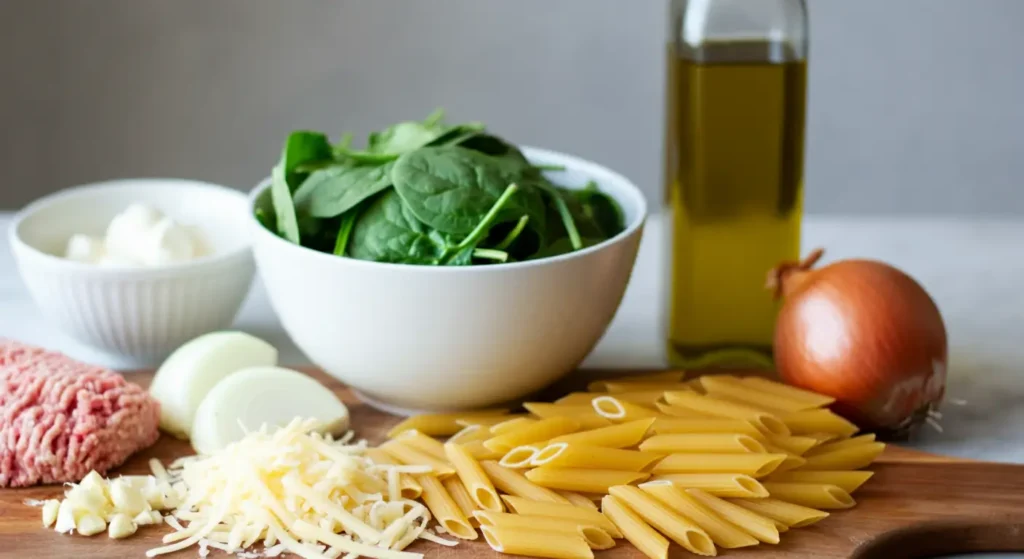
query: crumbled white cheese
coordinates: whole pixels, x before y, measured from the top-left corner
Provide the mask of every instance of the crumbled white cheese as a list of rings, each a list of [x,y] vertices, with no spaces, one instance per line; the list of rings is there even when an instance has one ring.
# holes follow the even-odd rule
[[[104,266],[157,266],[187,261],[202,256],[205,252],[204,246],[196,231],[179,223],[148,205],[135,203],[130,205],[111,220],[102,239],[84,234],[75,234],[68,241],[65,251],[65,257],[70,260]]]

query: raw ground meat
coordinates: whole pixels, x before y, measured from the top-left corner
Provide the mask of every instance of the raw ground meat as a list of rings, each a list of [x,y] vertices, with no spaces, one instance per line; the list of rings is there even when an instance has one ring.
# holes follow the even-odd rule
[[[102,474],[122,463],[132,454],[155,443],[158,437],[159,405],[142,388],[110,370],[78,362],[62,354],[0,338],[0,487],[20,487],[48,483],[78,482],[93,469]]]

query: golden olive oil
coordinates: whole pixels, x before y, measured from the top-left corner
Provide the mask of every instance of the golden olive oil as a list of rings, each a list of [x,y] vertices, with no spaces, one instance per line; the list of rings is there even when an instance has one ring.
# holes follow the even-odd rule
[[[754,41],[708,42],[695,49],[670,49],[668,74],[667,173],[668,200],[671,210],[671,249],[668,344],[671,364],[686,367],[756,367],[770,365],[772,340],[778,305],[764,286],[768,271],[780,261],[799,257],[802,199],[806,77],[806,61],[787,55],[787,49],[778,43]]]

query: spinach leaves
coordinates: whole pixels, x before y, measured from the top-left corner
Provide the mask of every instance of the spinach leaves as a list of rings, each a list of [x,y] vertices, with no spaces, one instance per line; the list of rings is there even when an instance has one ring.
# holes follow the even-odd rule
[[[352,149],[350,134],[333,147],[323,133],[295,131],[287,138],[278,164],[273,169],[269,204],[261,202],[256,214],[261,223],[288,241],[335,255],[371,261],[421,265],[471,265],[500,263],[556,256],[596,244],[623,231],[623,215],[618,204],[591,184],[579,191],[558,187],[545,177],[544,171],[558,172],[561,168],[531,164],[516,146],[487,132],[481,123],[447,125],[439,110],[420,122],[401,122],[369,136],[365,149]]]

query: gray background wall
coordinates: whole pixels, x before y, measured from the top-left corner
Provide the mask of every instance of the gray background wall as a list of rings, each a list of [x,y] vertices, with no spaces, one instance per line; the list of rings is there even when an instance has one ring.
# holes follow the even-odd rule
[[[484,120],[507,137],[600,160],[632,177],[656,200],[660,191],[664,24],[664,0],[174,0],[3,0],[0,9],[0,208],[14,208],[46,192],[77,183],[123,176],[186,176],[247,188],[268,173],[285,133],[295,128],[365,132],[398,119],[419,118],[436,106],[446,106],[454,119]],[[1024,45],[1022,0],[810,0],[812,40],[807,173],[808,211],[850,213],[1024,213]]]

